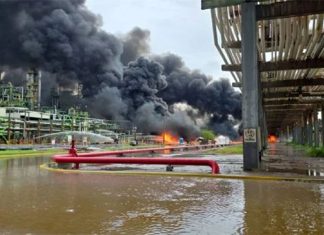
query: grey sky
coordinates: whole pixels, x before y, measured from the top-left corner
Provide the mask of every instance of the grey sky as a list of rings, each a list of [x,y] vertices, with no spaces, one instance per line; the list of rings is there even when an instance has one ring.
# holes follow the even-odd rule
[[[103,28],[107,31],[114,34],[122,34],[127,32],[136,26],[141,28],[150,30],[151,34],[151,52],[158,54],[169,52],[177,54],[182,57],[187,66],[191,69],[198,69],[207,74],[211,75],[215,78],[224,77],[231,78],[229,73],[222,72],[220,68],[222,61],[216,49],[213,45],[213,40],[210,13],[209,11],[202,11],[200,8],[200,0],[106,0],[87,0],[86,4],[93,12],[102,16],[103,22]]]

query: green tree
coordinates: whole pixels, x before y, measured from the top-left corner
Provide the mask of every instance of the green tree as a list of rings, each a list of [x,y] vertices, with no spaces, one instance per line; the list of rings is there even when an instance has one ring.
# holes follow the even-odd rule
[[[206,140],[214,140],[215,136],[214,132],[210,130],[205,129],[201,131],[201,136]]]

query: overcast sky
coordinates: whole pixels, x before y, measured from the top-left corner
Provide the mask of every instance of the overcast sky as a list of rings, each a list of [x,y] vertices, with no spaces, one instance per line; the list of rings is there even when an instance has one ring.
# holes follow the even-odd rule
[[[86,4],[90,10],[97,14],[101,15],[103,22],[103,27],[106,31],[117,35],[126,33],[136,26],[144,29],[148,29],[151,33],[151,52],[157,54],[169,52],[174,53],[182,57],[187,66],[191,69],[198,69],[207,74],[211,75],[215,78],[224,77],[231,78],[229,73],[221,71],[221,64],[223,63],[216,49],[213,44],[213,39],[210,15],[209,11],[202,11],[200,8],[200,0],[87,0]]]

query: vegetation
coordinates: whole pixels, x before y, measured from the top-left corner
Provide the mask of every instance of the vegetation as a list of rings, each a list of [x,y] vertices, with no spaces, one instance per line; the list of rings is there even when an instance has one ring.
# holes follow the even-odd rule
[[[223,147],[211,150],[209,150],[205,153],[210,154],[229,154],[227,155],[232,154],[243,154],[243,145],[241,144],[237,145],[225,146]]]
[[[295,147],[293,148],[298,148],[304,150],[307,156],[312,157],[324,157],[324,147],[312,147],[305,145],[298,144],[293,142],[290,142],[286,144]]]
[[[215,135],[213,131],[205,129],[201,131],[201,136],[206,140],[213,140],[215,139]]]
[[[36,156],[47,156],[53,154],[66,152],[66,150],[60,149],[47,149],[43,150],[4,150],[0,151],[0,159],[15,158],[21,157]]]
[[[314,157],[324,157],[324,147],[317,147],[319,148],[312,147],[308,147],[306,150],[306,152],[309,156]]]

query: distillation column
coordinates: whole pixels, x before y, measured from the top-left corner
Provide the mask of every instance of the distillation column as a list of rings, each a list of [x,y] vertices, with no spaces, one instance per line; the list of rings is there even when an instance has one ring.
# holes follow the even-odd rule
[[[41,72],[36,70],[37,69],[31,69],[27,72],[26,79],[27,83],[26,84],[27,92],[26,96],[29,108],[32,110],[40,110],[41,96]]]

